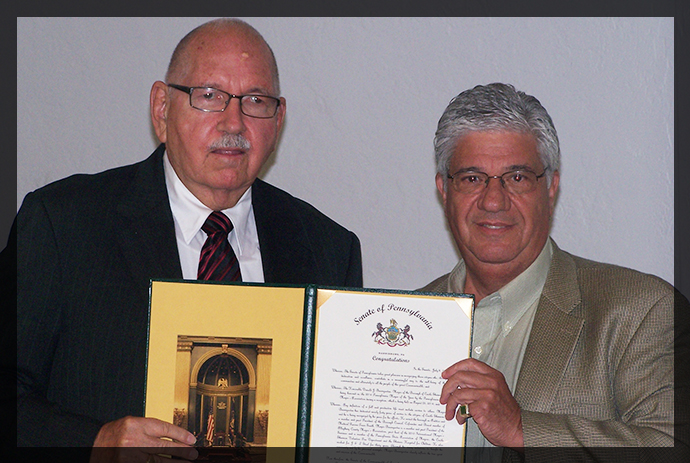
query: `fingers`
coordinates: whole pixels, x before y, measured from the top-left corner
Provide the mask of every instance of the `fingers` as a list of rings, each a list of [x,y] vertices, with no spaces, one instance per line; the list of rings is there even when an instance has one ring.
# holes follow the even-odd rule
[[[484,364],[473,359],[465,359],[454,364],[442,372],[442,378],[447,379],[446,383],[443,385],[440,397],[440,403],[446,405],[445,410],[445,419],[449,421],[455,417],[460,425],[464,424],[467,418],[461,413],[456,414],[456,410],[459,405],[468,403],[471,398],[465,392],[461,398],[459,396],[464,387],[465,391],[472,385],[476,386],[479,382],[477,375],[480,375],[479,370],[485,370],[480,366]]]
[[[442,377],[447,380],[442,389],[442,404],[447,399],[447,395],[459,388],[500,389],[505,382],[505,378],[501,372],[480,361],[473,359],[465,359],[444,370]]]
[[[172,424],[153,418],[145,418],[128,416],[112,422],[106,423],[99,432],[94,443],[94,448],[108,448],[112,449],[122,447],[137,448],[140,452],[118,452],[118,459],[107,458],[111,461],[128,461],[130,458],[122,458],[123,454],[133,457],[134,461],[140,461],[142,457],[147,457],[151,454],[161,454],[189,460],[197,459],[198,451],[192,446],[196,440],[190,432]]]
[[[461,406],[471,404],[480,405],[484,403],[492,403],[495,392],[504,389],[509,393],[505,384],[505,378],[501,372],[480,361],[471,358],[459,361],[442,372],[442,377],[447,380],[441,390],[440,403],[446,404],[445,417],[448,421],[455,417],[459,424],[463,424],[469,417],[465,410],[461,410]]]
[[[458,372],[467,371],[473,371],[479,373],[487,374],[495,370],[485,363],[475,359],[469,358],[460,361],[452,365],[442,372],[442,378],[449,379],[453,375]]]
[[[452,420],[455,416],[456,421],[461,425],[465,423],[470,416],[460,412],[463,407],[468,406],[465,404],[459,404],[453,403],[455,404],[447,404],[446,406],[445,419],[448,421]]]
[[[184,429],[167,422],[162,421],[154,418],[143,418],[147,421],[145,429],[148,435],[157,439],[164,437],[170,438],[179,443],[189,445],[193,445],[196,441],[194,435],[188,431]],[[167,447],[172,442],[161,440],[162,446]]]
[[[456,421],[461,425],[465,423],[472,416],[469,411],[469,404],[460,404],[457,408],[457,412],[455,413]],[[449,418],[452,419],[452,416]]]
[[[450,400],[452,394],[457,394],[459,390],[468,389],[471,387],[476,387],[470,385],[466,378],[459,378],[453,377],[446,382],[442,388],[441,393],[440,399],[440,403],[445,404]],[[472,381],[473,384],[476,384],[476,381]]]
[[[442,391],[442,398],[447,398],[446,396],[455,389],[471,387],[481,387],[484,382],[484,377],[495,372],[499,374],[501,373],[482,362],[469,358],[456,363],[442,372],[442,378],[447,379]],[[442,399],[441,403],[445,403]]]
[[[450,391],[445,398],[445,402],[443,400],[440,402],[446,404],[445,413],[445,419],[449,421],[455,417],[459,424],[463,424],[470,416],[467,410],[470,404],[475,403],[483,398],[486,391],[474,388],[457,388],[453,391]]]
[[[501,372],[475,359],[466,359],[451,366],[442,373],[442,377],[447,380],[442,389],[441,393],[440,402],[446,405],[445,414],[446,420],[456,419],[459,424],[464,424],[468,418],[462,411],[463,405],[469,406],[473,418],[482,433],[492,445],[519,448],[524,445],[522,432],[521,411],[519,405],[513,396]]]
[[[497,387],[503,379],[503,375],[499,372],[490,368],[488,371],[483,368],[481,373],[475,369],[463,369],[457,371],[451,375],[443,386],[441,391],[440,402],[446,404],[451,394],[455,394],[457,390],[480,389],[491,389]]]

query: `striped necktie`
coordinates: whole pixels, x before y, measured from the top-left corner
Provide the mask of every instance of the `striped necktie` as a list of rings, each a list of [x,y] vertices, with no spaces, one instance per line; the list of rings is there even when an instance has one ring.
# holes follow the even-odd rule
[[[228,240],[228,235],[233,228],[233,224],[226,215],[220,212],[214,211],[209,216],[201,228],[208,236],[202,248],[200,258],[198,270],[198,279],[203,280],[226,281],[242,281],[239,264],[236,256]]]

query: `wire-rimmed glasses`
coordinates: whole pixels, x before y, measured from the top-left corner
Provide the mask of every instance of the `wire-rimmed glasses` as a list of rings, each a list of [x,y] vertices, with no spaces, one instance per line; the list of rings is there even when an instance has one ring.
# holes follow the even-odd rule
[[[275,116],[280,105],[280,99],[272,96],[259,94],[236,95],[211,87],[190,87],[167,83],[168,86],[189,94],[189,102],[192,107],[198,110],[206,112],[224,112],[232,98],[238,98],[240,103],[240,109],[243,114],[250,117],[264,119],[271,118]]]
[[[498,179],[502,185],[509,193],[519,195],[532,192],[537,186],[538,180],[544,176],[546,172],[546,168],[540,175],[530,170],[517,170],[506,172],[500,175],[491,176],[483,172],[467,170],[461,170],[448,177],[454,190],[463,194],[476,194],[488,187],[490,179]]]

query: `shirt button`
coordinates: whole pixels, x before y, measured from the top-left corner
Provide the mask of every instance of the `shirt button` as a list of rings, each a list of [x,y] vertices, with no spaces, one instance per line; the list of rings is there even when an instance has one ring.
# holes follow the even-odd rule
[[[482,347],[481,346],[477,346],[474,348],[474,352],[478,355],[481,355],[482,351]]]

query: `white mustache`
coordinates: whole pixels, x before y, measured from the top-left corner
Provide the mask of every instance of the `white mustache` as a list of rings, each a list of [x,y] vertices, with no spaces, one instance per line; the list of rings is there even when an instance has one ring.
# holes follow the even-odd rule
[[[251,148],[251,144],[243,135],[239,134],[225,134],[222,138],[214,142],[209,148],[210,152],[217,149],[227,149],[238,148],[242,149],[247,150]]]

